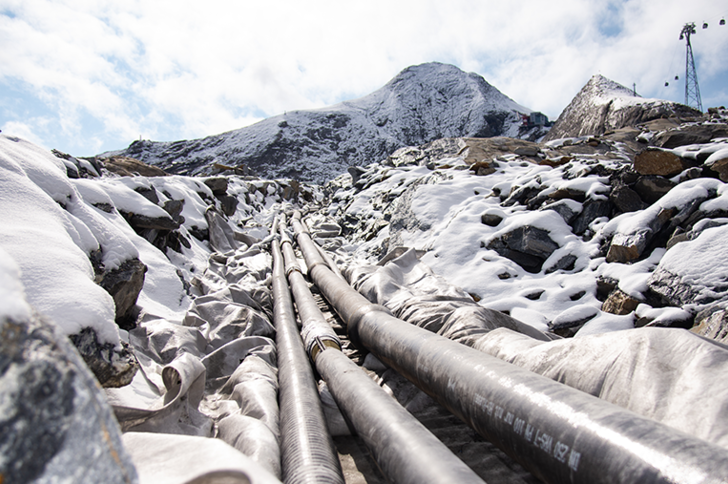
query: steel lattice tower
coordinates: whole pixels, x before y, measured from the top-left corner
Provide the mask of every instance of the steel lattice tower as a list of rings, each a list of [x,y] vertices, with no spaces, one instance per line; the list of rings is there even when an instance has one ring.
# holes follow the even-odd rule
[[[686,23],[683,28],[680,34],[680,40],[686,39],[686,56],[685,79],[685,104],[689,106],[695,107],[702,112],[703,110],[694,59],[690,38],[691,35],[696,33],[695,27],[695,23]]]

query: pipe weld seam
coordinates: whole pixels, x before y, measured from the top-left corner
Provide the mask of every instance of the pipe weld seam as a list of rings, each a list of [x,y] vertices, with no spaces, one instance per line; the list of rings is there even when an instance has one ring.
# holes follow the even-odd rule
[[[329,270],[331,270],[327,263],[323,260],[317,260],[310,263],[312,264],[308,266],[308,274],[312,274],[313,269],[320,265],[322,265],[328,269]]]
[[[359,348],[364,348],[359,337],[358,325],[365,316],[372,315],[376,313],[382,313],[392,317],[391,311],[387,308],[379,304],[369,303],[371,304],[362,305],[352,313],[346,322],[347,326],[347,333],[352,343]]]
[[[297,271],[301,274],[302,274],[301,268],[296,263],[292,263],[292,264],[287,265],[285,269],[285,274],[287,278],[290,277],[290,274]]]
[[[341,351],[341,347],[339,341],[327,336],[317,336],[309,343],[308,352],[311,359],[315,364],[316,359],[320,353],[326,350],[326,348],[331,348],[336,350]]]

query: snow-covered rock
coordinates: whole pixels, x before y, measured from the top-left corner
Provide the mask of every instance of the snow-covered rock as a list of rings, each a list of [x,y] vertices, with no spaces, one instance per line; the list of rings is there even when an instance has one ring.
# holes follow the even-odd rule
[[[87,482],[132,483],[137,481],[137,473],[122,443],[120,429],[101,390],[84,362],[55,324],[34,312],[26,300],[19,267],[4,250],[0,247],[0,386],[2,393],[0,412],[0,472],[3,482]]]
[[[400,147],[413,146],[448,137],[480,137],[501,136],[533,138],[543,135],[543,128],[524,128],[521,114],[529,114],[531,110],[518,104],[497,90],[477,74],[464,72],[454,66],[437,63],[427,63],[405,69],[382,88],[364,97],[317,110],[295,111],[272,117],[248,127],[196,140],[169,142],[135,141],[126,149],[101,155],[125,155],[178,174],[209,174],[224,167],[244,167],[245,172],[265,178],[288,178],[323,183],[346,171],[347,167],[380,161]]]

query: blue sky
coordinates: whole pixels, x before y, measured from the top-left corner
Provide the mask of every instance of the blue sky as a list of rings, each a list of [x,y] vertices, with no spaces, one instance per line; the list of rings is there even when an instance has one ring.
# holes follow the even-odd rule
[[[135,139],[171,140],[196,138],[242,127],[266,117],[291,110],[321,107],[374,92],[407,66],[430,61],[446,62],[480,75],[516,102],[555,118],[593,74],[599,73],[630,88],[634,82],[641,96],[683,101],[684,95],[685,44],[677,38],[686,21],[698,24],[698,33],[692,38],[704,108],[728,104],[728,26],[719,26],[720,19],[728,16],[728,0],[630,0],[626,1],[554,0],[524,0],[513,2],[486,0],[349,0],[272,0],[268,1],[224,0],[0,0],[0,128],[4,133],[24,137],[43,146],[82,156],[125,147]]]

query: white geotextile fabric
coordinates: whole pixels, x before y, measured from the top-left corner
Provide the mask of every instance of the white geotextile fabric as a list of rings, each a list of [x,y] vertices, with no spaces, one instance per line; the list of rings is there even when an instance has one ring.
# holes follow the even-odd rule
[[[122,438],[125,446],[129,452],[139,475],[140,484],[280,484],[279,480],[258,464],[220,440],[191,436],[128,432]]]
[[[371,301],[383,305],[389,309],[398,317],[430,331],[464,342],[499,327],[506,327],[540,340],[550,340],[551,336],[500,312],[485,308],[477,304],[470,295],[434,274],[429,267],[419,261],[415,250],[410,249],[381,266],[360,266],[349,271],[347,275],[351,285]]]
[[[480,307],[465,294],[431,272],[427,266],[418,261],[413,250],[380,266],[361,267],[349,272],[351,284],[372,301],[386,306],[399,318],[596,396],[687,433],[728,448],[728,352],[728,346],[703,338],[683,329],[645,328],[585,336],[577,339],[552,338],[506,315]]]
[[[271,300],[267,280],[270,276],[270,256],[256,247],[243,247],[238,250],[212,254],[208,270],[193,282],[203,295],[195,298],[181,325],[158,319],[144,320],[129,333],[129,341],[140,363],[140,369],[131,385],[106,392],[124,432],[157,433],[154,442],[177,438],[172,434],[205,437],[196,441],[201,453],[207,452],[206,446],[218,446],[215,437],[252,459],[274,476],[280,478],[280,460],[277,393],[278,389],[276,354],[273,338],[275,333],[271,320]],[[187,465],[190,469],[200,458],[191,454]],[[218,482],[213,479],[193,482]],[[164,482],[189,482],[181,480]]]

